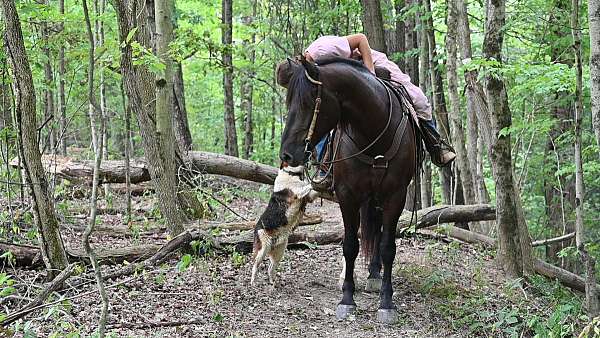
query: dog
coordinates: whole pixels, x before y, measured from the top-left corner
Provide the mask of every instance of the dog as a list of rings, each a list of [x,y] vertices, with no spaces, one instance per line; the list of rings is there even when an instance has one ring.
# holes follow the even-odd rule
[[[254,263],[252,270],[251,285],[255,285],[256,272],[263,259],[268,255],[270,262],[268,270],[269,282],[274,286],[276,269],[286,249],[289,237],[301,221],[304,214],[306,204],[318,197],[318,192],[312,189],[311,184],[302,179],[302,173],[303,167],[285,167],[280,169],[275,180],[274,189],[266,209],[257,222],[254,229],[254,241],[253,245]]]

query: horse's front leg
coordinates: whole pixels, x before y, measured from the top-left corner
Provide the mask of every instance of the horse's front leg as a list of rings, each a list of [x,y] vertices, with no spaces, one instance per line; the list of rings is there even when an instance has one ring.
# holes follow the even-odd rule
[[[380,246],[380,253],[383,264],[383,276],[382,285],[380,293],[380,306],[378,312],[378,320],[383,323],[392,324],[397,321],[397,312],[392,297],[393,293],[392,282],[392,270],[396,252],[396,247],[395,236],[398,219],[403,209],[406,197],[405,193],[398,196],[391,196],[397,198],[390,198],[387,202],[383,214],[383,228]]]
[[[336,317],[339,319],[345,319],[357,309],[353,297],[355,289],[354,273],[355,261],[359,252],[358,230],[359,222],[359,209],[357,204],[346,201],[340,201],[340,207],[343,218],[345,231],[343,245],[343,250],[345,265],[345,272],[344,281],[342,287],[343,296],[341,301],[338,305],[336,311]]]

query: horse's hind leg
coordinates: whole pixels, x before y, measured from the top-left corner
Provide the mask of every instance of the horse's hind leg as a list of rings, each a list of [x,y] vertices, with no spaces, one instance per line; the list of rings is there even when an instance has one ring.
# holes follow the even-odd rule
[[[359,250],[358,231],[359,219],[358,206],[352,203],[347,202],[340,202],[340,206],[344,222],[344,227],[345,231],[343,245],[343,249],[345,264],[345,274],[342,288],[343,296],[341,301],[338,305],[336,311],[336,317],[339,319],[345,319],[356,310],[356,304],[354,301],[353,296],[355,289],[354,273],[355,261],[358,255]]]
[[[376,243],[374,247],[368,269],[369,274],[366,282],[365,289],[366,292],[379,292],[382,284],[381,273],[382,264],[381,262],[380,249],[381,231],[377,231],[375,237],[374,243]],[[361,207],[361,231],[364,231],[368,227],[372,227],[377,229],[381,229],[382,219],[382,211],[377,209],[376,208],[375,201],[371,199]]]

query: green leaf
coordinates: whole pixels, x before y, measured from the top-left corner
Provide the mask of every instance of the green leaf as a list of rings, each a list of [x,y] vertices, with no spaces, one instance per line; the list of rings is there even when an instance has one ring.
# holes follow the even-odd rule
[[[129,44],[134,36],[138,29],[138,27],[135,27],[129,32],[125,40],[125,43]]]
[[[220,313],[216,313],[214,314],[212,319],[216,322],[222,322],[224,318]]]
[[[1,290],[0,291],[0,297],[5,297],[15,293],[16,291],[17,290],[13,287],[9,286],[10,287],[6,287]]]
[[[180,261],[177,265],[177,267],[180,272],[184,271],[188,268],[192,261],[192,257],[190,254],[186,254],[182,256]]]

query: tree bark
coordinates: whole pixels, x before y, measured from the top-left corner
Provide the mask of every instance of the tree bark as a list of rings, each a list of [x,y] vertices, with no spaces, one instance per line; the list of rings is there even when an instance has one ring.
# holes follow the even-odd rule
[[[465,74],[467,106],[467,143],[466,147],[470,161],[468,161],[470,169],[478,203],[489,203],[489,198],[483,177],[481,159],[483,154],[479,149],[481,143],[479,137],[477,114],[477,107],[478,105],[476,95],[483,92],[477,80],[477,73],[473,70],[466,70]],[[462,62],[467,63],[472,59],[472,49],[470,36],[471,32],[469,27],[467,5],[467,0],[456,0],[456,6],[458,10],[458,38]]]
[[[588,0],[589,29],[590,43],[590,99],[592,106],[592,111],[593,127],[596,138],[597,145],[600,149],[600,1],[596,0]]]
[[[173,88],[173,62],[169,53],[169,44],[172,40],[173,34],[173,0],[163,0],[161,1],[154,1],[155,9],[156,31],[156,53],[164,67],[163,73],[158,75],[156,81],[156,128],[161,146],[159,149],[164,168],[164,180],[165,188],[175,190],[177,186],[176,172],[176,149],[174,141],[173,124],[172,125],[173,118],[171,113]],[[173,235],[177,235],[183,231],[183,227],[181,222],[173,222],[169,227],[169,232]]]
[[[42,150],[48,149],[51,153],[55,153],[55,135],[52,121],[55,117],[55,110],[53,86],[54,86],[54,78],[52,66],[52,57],[49,45],[50,31],[48,19],[44,19],[41,25],[42,37],[42,41],[43,45],[42,49],[45,59],[43,63],[44,75],[44,86],[45,84],[43,101],[44,111],[44,120],[51,121],[46,125],[47,133],[46,143],[45,141]],[[45,6],[49,6],[48,0],[44,0],[43,3]]]
[[[91,262],[99,292],[102,300],[101,313],[98,326],[98,333],[99,337],[104,337],[108,312],[108,297],[105,290],[101,271],[95,251],[91,247],[89,238],[94,229],[97,213],[97,199],[99,183],[99,171],[103,156],[105,130],[104,115],[101,107],[99,108],[96,102],[94,83],[95,57],[95,50],[96,44],[92,30],[88,7],[87,0],[82,0],[82,4],[86,25],[89,44],[88,89],[89,112],[91,135],[95,156],[95,160],[93,172],[92,192],[90,204],[90,219],[83,235],[83,243],[84,249]],[[100,36],[100,27],[97,22],[96,27],[97,36]]]
[[[150,174],[153,178],[154,186],[160,202],[158,206],[169,227],[175,233],[182,231],[182,225],[187,219],[177,195],[177,186],[175,166],[175,159],[168,163],[168,158],[173,158],[174,153],[168,154],[166,149],[173,149],[176,142],[172,132],[168,130],[172,120],[170,115],[162,117],[160,129],[156,120],[157,84],[163,95],[168,98],[160,102],[169,110],[170,99],[168,100],[169,95],[172,91],[172,87],[166,85],[172,81],[172,77],[162,77],[157,80],[154,74],[144,65],[134,65],[131,42],[136,41],[143,47],[150,49],[151,45],[147,8],[142,0],[128,1],[117,0],[112,3],[116,9],[121,45],[121,71],[130,109],[136,114],[145,154],[148,161]],[[134,27],[138,28],[129,36]],[[170,137],[164,134],[165,128]],[[161,52],[160,56],[165,57]]]
[[[48,277],[52,278],[56,272],[64,269],[68,263],[59,229],[59,223],[55,212],[53,196],[41,162],[41,156],[38,146],[37,133],[35,89],[33,83],[32,75],[23,40],[23,36],[17,11],[13,0],[1,0],[5,27],[5,36],[7,49],[13,71],[12,73],[14,90],[16,98],[16,113],[21,157],[24,163],[26,179],[33,201],[34,219],[39,232],[41,247],[45,264],[48,271]]]
[[[511,133],[504,133],[511,125],[511,113],[509,108],[507,95],[503,81],[498,74],[488,74],[486,78],[486,84],[488,107],[491,114],[490,118],[494,136],[488,139],[494,176],[496,181],[496,201],[498,213],[497,217],[498,229],[498,260],[506,274],[511,277],[521,277],[528,263],[525,257],[527,248],[522,243],[530,240],[525,238],[519,223],[519,207],[518,194],[513,177],[513,172],[511,148]],[[483,52],[486,59],[502,63],[501,52],[503,40],[505,17],[505,0],[489,0],[487,8],[486,30],[484,39]],[[487,119],[479,115],[480,127]]]
[[[174,63],[173,84],[173,93],[172,97],[173,101],[173,123],[175,136],[179,147],[182,152],[190,151],[193,147],[193,141],[189,127],[189,123],[185,98],[185,91],[182,65],[179,61]]]
[[[441,136],[450,142],[448,114],[445,99],[442,76],[438,66],[435,37],[433,23],[433,19],[431,15],[431,4],[430,0],[423,0],[423,10],[427,13],[424,22],[424,29],[427,36],[430,78],[432,93],[431,95],[434,114],[438,125],[438,130]],[[452,170],[450,166],[440,168],[440,180],[442,191],[442,201],[446,204],[451,204],[453,199],[452,196]]]
[[[59,82],[58,105],[58,110],[60,114],[60,119],[59,123],[60,129],[58,133],[60,154],[66,157],[67,153],[67,130],[66,107],[65,80],[66,69],[65,52],[64,44],[61,44],[59,48],[58,61],[59,62],[58,69]],[[61,16],[61,21],[59,29],[60,31],[64,31],[64,22],[65,6],[65,0],[59,0],[59,12]]]
[[[582,90],[583,86],[582,81],[583,74],[582,67],[581,44],[581,33],[579,21],[579,11],[580,7],[579,0],[572,0],[572,5],[571,26],[573,41],[573,47],[575,58],[576,84],[575,91],[575,108],[574,113],[575,129],[574,156],[576,171],[575,170],[576,190],[576,202],[575,206],[576,212],[576,245],[586,272],[586,281],[585,285],[586,305],[590,317],[595,317],[600,311],[600,304],[596,289],[595,262],[594,258],[590,255],[585,246],[586,242],[584,226],[584,187],[581,143],[582,143],[581,131],[583,115],[583,95]]]
[[[276,176],[278,169],[274,167],[247,160],[241,159],[226,155],[205,152],[191,151],[189,155],[193,169],[202,173],[223,175],[262,183],[271,184]],[[130,160],[130,167],[128,171],[126,161],[114,160],[103,161],[100,170],[100,183],[126,183],[127,174],[129,171],[130,182],[134,184],[153,180],[151,166],[145,158]],[[75,182],[90,182],[93,175],[93,161],[87,160],[78,160],[68,157],[44,155],[40,158],[47,173],[55,173],[58,177]],[[16,168],[22,167],[17,157],[9,163]]]
[[[223,50],[222,54],[223,70],[224,109],[225,153],[227,155],[238,157],[239,155],[237,140],[237,134],[235,120],[233,90],[233,86],[232,39],[232,0],[222,0],[222,38]]]
[[[253,83],[256,73],[254,69],[255,65],[256,51],[255,52],[256,34],[253,32],[249,41],[244,42],[247,47],[248,53],[248,60],[250,65],[248,70],[248,74],[243,82],[241,86],[242,100],[242,109],[244,112],[244,124],[243,157],[245,159],[249,159],[253,152],[254,145],[253,112]],[[248,20],[248,25],[251,25],[257,13],[257,0],[252,1],[252,15]]]
[[[178,143],[179,149],[182,153],[192,150],[193,146],[193,141],[190,130],[185,97],[185,89],[182,63],[174,61],[172,105],[173,107],[173,127],[176,139]],[[177,20],[173,19],[173,30],[177,31]],[[175,6],[175,2],[171,2],[171,6]],[[173,13],[175,13],[175,9],[173,7]]]
[[[380,0],[361,0],[362,10],[362,18],[363,30],[369,41],[371,48],[380,52],[387,53],[383,23],[383,16],[382,16]]]
[[[405,39],[404,41],[405,43],[404,51],[408,52],[409,51],[414,52],[418,47],[418,35],[415,29],[416,25],[415,22],[417,14],[407,18],[404,23]],[[412,56],[405,58],[406,62],[405,72],[410,76],[411,80],[414,84],[418,86],[422,81],[420,77],[419,70],[419,59],[418,55],[411,54]],[[415,0],[406,0],[405,8],[408,8],[415,5]],[[402,0],[396,2],[401,4]]]
[[[429,68],[429,47],[427,34],[424,28],[424,23],[420,18],[418,12],[416,15],[416,25],[421,27],[416,35],[419,41],[419,56],[417,59],[418,62],[416,66],[417,73],[420,80],[420,86],[426,95],[431,92],[431,80]],[[423,168],[420,191],[422,207],[425,208],[432,206],[434,204],[432,186],[432,174],[431,163],[428,159],[430,155],[425,151],[425,159],[422,164]],[[418,3],[413,3],[413,5],[420,4]],[[415,48],[418,46],[415,43]]]
[[[464,140],[464,136],[460,106],[460,99],[458,91],[457,64],[457,53],[458,9],[454,0],[448,3],[447,25],[448,29],[446,37],[447,60],[446,65],[447,69],[448,87],[448,91],[451,109],[450,116],[453,144],[457,152],[456,162],[460,172],[461,183],[465,201],[468,204],[476,204],[475,192],[473,186],[473,180],[469,164],[469,160]]]

